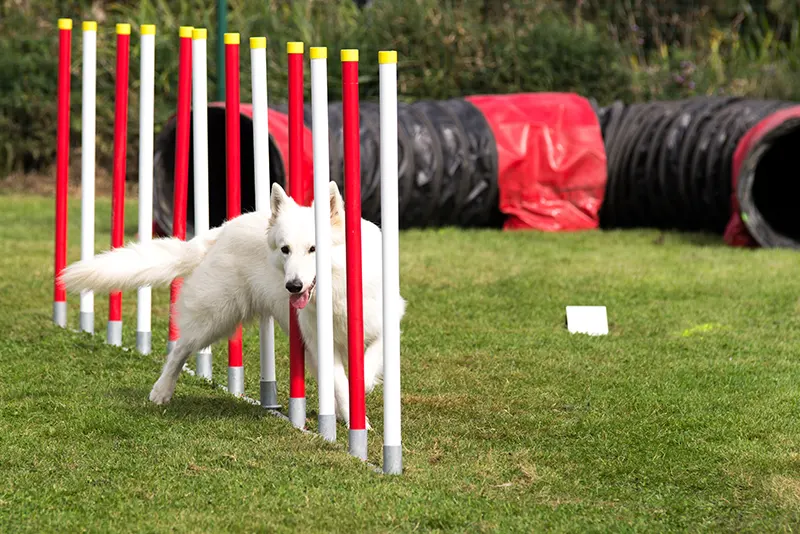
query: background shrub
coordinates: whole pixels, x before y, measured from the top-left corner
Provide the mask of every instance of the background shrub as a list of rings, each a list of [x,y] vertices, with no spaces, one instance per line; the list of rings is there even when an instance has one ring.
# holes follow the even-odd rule
[[[550,91],[572,91],[595,99],[602,105],[619,98],[626,101],[688,97],[697,94],[734,94],[791,99],[800,97],[800,9],[793,2],[777,0],[736,4],[722,0],[702,2],[643,0],[376,0],[361,10],[353,0],[229,0],[228,29],[241,33],[241,98],[250,102],[249,53],[246,40],[253,35],[267,35],[269,99],[271,106],[285,101],[287,81],[285,43],[293,39],[329,47],[329,98],[337,101],[342,93],[338,56],[340,48],[359,48],[362,59],[360,66],[361,99],[377,99],[378,90],[376,55],[379,49],[396,48],[401,58],[399,80],[402,100],[443,99],[474,94]],[[139,68],[138,28],[141,24],[156,23],[156,133],[176,108],[178,26],[182,24],[208,27],[209,99],[216,97],[215,2],[209,0],[75,1],[39,0],[0,0],[0,127],[0,170],[45,171],[55,159],[57,60],[57,17],[70,17],[74,20],[72,63],[72,130],[73,162],[79,161],[80,137],[81,20],[98,20],[97,148],[98,168],[110,171],[113,142],[114,105],[115,23],[128,21],[132,25],[128,136],[128,176],[135,179],[137,163]],[[79,182],[79,174],[72,172],[72,181]]]

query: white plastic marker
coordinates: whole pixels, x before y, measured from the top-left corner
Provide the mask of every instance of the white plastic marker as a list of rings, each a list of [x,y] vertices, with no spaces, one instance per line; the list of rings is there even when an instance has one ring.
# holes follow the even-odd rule
[[[591,335],[608,335],[608,330],[607,311],[605,306],[566,306],[566,314],[567,328],[570,333],[581,333]]]
[[[319,403],[318,422],[319,432],[327,441],[336,442],[336,417],[335,412],[333,331],[331,253],[331,235],[329,189],[328,97],[327,92],[327,47],[310,47],[310,64],[312,111],[313,178],[316,248],[315,252],[317,279],[316,288],[317,318],[318,390]]]
[[[268,120],[268,106],[266,52],[267,41],[265,37],[252,37],[250,41],[251,79],[255,180],[255,211],[264,211],[267,217],[270,213],[269,135]],[[275,366],[274,321],[273,317],[262,317],[260,323],[260,402],[262,407],[272,409],[280,409],[277,398],[277,386]]]
[[[82,133],[81,188],[82,192],[81,209],[81,260],[88,260],[94,256],[95,240],[95,154],[96,138],[95,134],[96,114],[96,47],[97,25],[96,21],[84,21],[82,25],[82,47],[83,53],[82,66]],[[94,295],[92,290],[80,292],[80,331],[94,334]]]
[[[139,152],[139,181],[138,226],[139,242],[144,243],[152,241],[153,215],[153,170],[154,138],[154,88],[155,66],[155,39],[156,29],[155,25],[142,25],[140,29],[141,37],[140,80],[140,105],[139,128],[140,141]],[[152,293],[150,285],[137,288],[137,317],[136,350],[147,355],[151,352],[152,340],[151,321]]]
[[[384,385],[383,383],[384,424],[383,469],[386,474],[402,474],[401,409],[399,297],[400,292],[399,281],[398,132],[397,109],[397,51],[380,51],[378,55],[379,65],[380,154],[382,258]]]
[[[203,28],[193,28],[192,33],[192,113],[193,135],[193,181],[194,203],[194,237],[201,235],[209,230],[208,153],[207,98],[207,30]],[[210,346],[202,349],[196,354],[196,375],[207,380],[212,380],[212,351]]]

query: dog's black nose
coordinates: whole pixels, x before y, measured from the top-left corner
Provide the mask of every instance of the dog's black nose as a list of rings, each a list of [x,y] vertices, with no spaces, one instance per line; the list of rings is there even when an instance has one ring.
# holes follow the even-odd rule
[[[302,290],[303,286],[302,281],[295,279],[290,281],[285,284],[286,289],[291,293],[298,293]]]

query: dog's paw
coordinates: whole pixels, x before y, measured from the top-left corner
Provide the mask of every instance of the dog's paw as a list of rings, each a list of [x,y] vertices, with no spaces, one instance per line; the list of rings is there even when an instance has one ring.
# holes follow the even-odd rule
[[[149,396],[149,400],[157,405],[162,405],[168,403],[171,399],[173,389],[167,385],[163,384],[160,380],[156,382],[151,391]]]
[[[369,417],[365,417],[365,427],[368,431],[373,429],[368,418]],[[345,421],[345,423],[348,429],[350,429],[350,424],[349,420],[347,421]]]

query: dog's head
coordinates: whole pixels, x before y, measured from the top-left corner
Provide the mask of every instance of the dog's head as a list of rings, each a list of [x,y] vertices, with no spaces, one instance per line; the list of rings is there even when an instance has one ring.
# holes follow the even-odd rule
[[[284,274],[284,283],[292,306],[298,309],[304,308],[313,296],[316,282],[316,248],[314,207],[301,206],[288,196],[280,184],[274,183],[271,192],[271,216],[267,231],[267,240],[273,262]],[[331,247],[344,243],[344,219],[343,202],[336,183],[331,181],[329,187],[330,218],[331,230]]]

